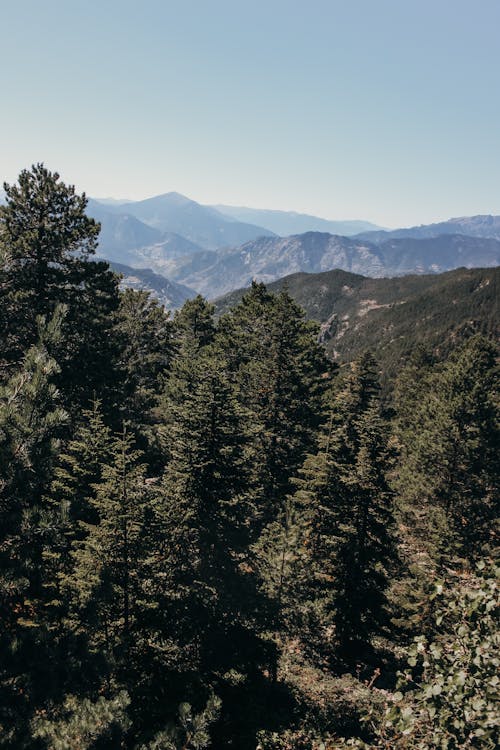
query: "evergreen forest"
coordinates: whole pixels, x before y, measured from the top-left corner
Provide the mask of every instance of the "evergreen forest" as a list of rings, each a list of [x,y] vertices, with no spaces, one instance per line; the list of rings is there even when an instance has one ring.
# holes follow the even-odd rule
[[[388,375],[368,350],[339,365],[320,341],[319,329],[284,288],[273,292],[257,282],[220,314],[199,295],[171,316],[149,293],[120,288],[120,279],[105,262],[94,260],[100,225],[86,215],[87,198],[39,163],[5,186],[6,204],[0,207],[0,749],[7,750],[333,750],[346,747],[391,750],[495,749],[499,745],[498,526],[499,423],[498,348],[494,338],[469,326],[445,348],[405,341],[409,354],[392,363]],[[389,396],[381,397],[381,386],[390,376]]]

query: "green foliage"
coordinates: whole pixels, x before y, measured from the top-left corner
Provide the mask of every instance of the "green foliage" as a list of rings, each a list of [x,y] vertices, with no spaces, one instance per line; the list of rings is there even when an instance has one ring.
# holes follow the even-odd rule
[[[238,659],[248,660],[250,654],[236,656],[251,635],[253,599],[251,578],[245,571],[251,522],[255,514],[247,451],[248,440],[243,429],[242,411],[237,402],[223,356],[210,345],[199,350],[195,356],[180,355],[174,364],[166,389],[162,408],[165,415],[164,441],[170,455],[162,484],[162,521],[165,538],[168,600],[162,605],[172,618],[171,628],[184,642],[190,638],[199,643],[204,664],[197,667],[211,671],[238,665]]]
[[[61,327],[61,336],[52,353],[61,369],[60,385],[68,407],[91,397],[93,390],[105,388],[104,369],[110,370],[113,348],[110,333],[112,323],[111,314],[118,306],[118,281],[106,263],[92,263],[87,260],[95,251],[100,226],[85,214],[86,197],[77,195],[73,186],[68,186],[41,164],[36,164],[29,170],[22,170],[17,185],[5,184],[6,204],[0,207],[0,309],[3,319],[0,361],[5,367],[19,361],[24,351],[37,341],[37,316],[52,316],[57,306],[63,303],[66,307],[66,315]]]
[[[472,575],[469,562],[494,551],[498,500],[498,350],[490,341],[469,335],[472,329],[494,330],[490,310],[496,271],[460,271],[442,277],[375,280],[333,272],[331,289],[319,278],[291,277],[291,292],[303,291],[310,314],[328,318],[320,333],[285,289],[276,294],[257,283],[216,324],[213,307],[200,297],[186,303],[171,321],[160,305],[143,292],[118,292],[118,280],[104,263],[90,263],[99,227],[85,215],[86,199],[38,164],[7,189],[7,204],[0,209],[0,728],[0,746],[6,750],[161,750],[208,748],[324,750],[349,746],[423,750],[497,747],[498,722],[493,703],[498,686],[497,584],[489,565]],[[382,374],[369,354],[357,358],[337,375],[317,336],[348,360],[369,339],[382,356]],[[422,341],[398,379],[391,408],[382,411],[379,382],[403,360]],[[396,689],[396,672],[411,640],[410,667]],[[430,586],[443,573],[450,579],[431,595]]]
[[[172,357],[172,323],[162,306],[146,292],[126,289],[121,296],[119,309],[116,314],[116,323],[114,331],[120,342],[120,367],[124,373],[124,405],[125,417],[139,426],[146,421],[151,410],[156,404],[156,397],[162,376],[166,373]]]
[[[58,370],[56,363],[49,355],[45,346],[59,337],[63,310],[59,309],[48,324],[39,319],[39,342],[29,349],[18,372],[14,374],[0,390],[0,618],[2,625],[0,632],[0,648],[2,652],[2,664],[0,668],[0,734],[16,737],[16,726],[22,723],[31,697],[29,689],[31,672],[36,674],[36,659],[32,656],[40,651],[40,637],[43,641],[39,620],[41,585],[41,558],[46,528],[42,498],[50,483],[51,472],[58,446],[58,438],[67,421],[67,415],[58,405],[58,393],[52,381]]]
[[[322,349],[315,343],[316,326],[305,321],[303,312],[285,291],[277,295],[270,294],[263,284],[254,283],[239,305],[219,322],[219,337],[236,379],[239,399],[247,411],[249,423],[248,432],[252,434],[255,453],[254,485],[262,488],[260,512],[264,522],[271,522],[279,511],[281,502],[292,489],[292,480],[307,453],[314,446],[315,432],[322,419],[323,409],[322,398],[327,382],[324,378],[330,370]]]
[[[413,381],[419,383],[412,391],[406,387],[396,403],[398,414],[397,433],[402,455],[396,483],[415,524],[422,526],[422,534],[433,536],[429,522],[433,519],[442,527],[434,544],[441,554],[458,554],[473,557],[495,542],[495,526],[498,515],[499,437],[499,422],[497,350],[490,341],[475,336],[461,347],[442,365],[432,368],[419,369]],[[425,508],[423,523],[419,523],[416,515]]]
[[[379,389],[375,362],[368,354],[353,364],[345,382],[334,398],[330,418],[320,439],[320,451],[305,461],[295,501],[303,508],[303,517],[308,518],[305,539],[308,549],[308,566],[310,571],[309,596],[316,602],[322,602],[323,615],[320,619],[324,639],[329,626],[334,626],[334,638],[344,654],[359,658],[360,650],[369,644],[371,636],[379,631],[387,622],[386,590],[388,585],[388,576],[395,559],[392,512],[392,494],[387,480],[390,458],[387,442],[387,432],[380,416]]]
[[[130,702],[126,692],[122,691],[112,698],[108,699],[101,696],[95,702],[88,699],[79,700],[76,696],[68,695],[65,700],[63,706],[52,712],[50,718],[40,715],[33,720],[32,727],[33,738],[43,740],[47,750],[90,750],[105,742],[107,747],[117,746],[121,736],[130,723],[126,713],[127,706]]]
[[[2,294],[10,298],[7,308],[13,312],[13,318],[7,320],[7,340],[15,344],[15,352],[33,342],[35,331],[33,327],[36,316],[53,313],[55,303],[66,302],[63,290],[68,280],[81,263],[81,258],[93,253],[97,244],[99,225],[85,215],[86,198],[75,194],[74,186],[68,187],[59,181],[59,175],[48,171],[42,164],[36,164],[29,170],[22,170],[17,185],[4,184],[6,195],[6,205],[0,207],[0,242],[3,256],[2,273]],[[15,340],[13,326],[17,327],[17,340]]]
[[[213,317],[214,309],[200,294],[196,298],[187,301],[179,311],[176,311],[174,319],[174,333],[177,344],[181,350],[190,351],[194,353],[200,348],[212,343],[215,332],[215,327]]]
[[[144,594],[142,571],[147,562],[146,527],[150,507],[153,502],[154,488],[145,482],[145,466],[139,462],[140,455],[133,447],[131,438],[124,427],[122,434],[116,437],[112,444],[110,463],[102,467],[102,480],[95,486],[95,496],[87,499],[94,512],[94,519],[90,521],[79,520],[82,537],[74,540],[72,547],[73,569],[64,582],[71,597],[70,618],[77,632],[85,631],[92,650],[105,650],[112,662],[123,663],[130,656],[130,649],[137,636],[137,622]]]
[[[498,585],[500,570],[481,563],[476,575],[469,574],[450,587],[443,584],[436,585],[437,610],[436,615],[437,634],[432,641],[424,636],[417,637],[411,650],[408,662],[413,669],[402,676],[400,683],[401,692],[394,693],[392,707],[387,713],[386,724],[397,736],[404,735],[404,747],[427,750],[438,747],[447,750],[462,748],[497,748],[500,738],[500,721],[497,702],[500,682],[498,675],[500,664],[499,653],[500,641],[497,618],[499,602]]]
[[[201,750],[210,746],[211,742],[209,731],[210,725],[219,719],[221,702],[217,696],[211,695],[204,709],[198,714],[193,713],[192,706],[188,703],[180,703],[178,711],[178,718],[177,723],[157,734],[153,740],[146,745],[141,746],[140,750]]]
[[[499,604],[498,585],[500,570],[490,561],[480,561],[474,574],[463,574],[450,581],[437,583],[432,597],[437,601],[434,639],[418,635],[409,651],[408,663],[410,668],[400,675],[397,691],[390,695],[385,716],[373,724],[376,738],[372,745],[354,739],[347,745],[362,748],[394,748],[408,750],[466,750],[474,748],[489,750],[498,747],[500,736],[500,721],[498,713],[499,657],[498,608]]]

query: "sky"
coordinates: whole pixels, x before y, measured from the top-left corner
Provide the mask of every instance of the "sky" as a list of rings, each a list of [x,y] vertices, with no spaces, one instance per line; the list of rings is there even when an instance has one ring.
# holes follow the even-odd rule
[[[139,199],[174,190],[202,203],[220,203],[306,212],[332,219],[365,219],[387,227],[405,226],[482,213],[500,214],[500,0],[141,0],[0,0],[0,45],[2,64],[0,95],[0,178],[12,184],[21,170],[39,161],[90,196]]]

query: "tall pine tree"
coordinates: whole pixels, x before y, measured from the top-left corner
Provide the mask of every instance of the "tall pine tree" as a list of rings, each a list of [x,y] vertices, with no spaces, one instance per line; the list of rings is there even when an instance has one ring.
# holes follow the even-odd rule
[[[65,185],[57,173],[52,173],[39,163],[28,170],[23,170],[14,186],[5,184],[6,202],[0,209],[0,312],[2,316],[2,330],[0,334],[0,365],[5,369],[20,361],[24,352],[37,341],[37,316],[52,316],[58,304],[65,304],[67,311],[62,327],[62,334],[53,353],[61,370],[58,382],[66,407],[74,411],[78,404],[87,405],[94,391],[110,391],[114,347],[111,335],[112,314],[118,305],[118,279],[104,262],[88,262],[97,245],[99,225],[85,214],[86,196],[76,194],[74,187]]]
[[[0,622],[0,648],[2,655],[0,670],[0,734],[7,747],[22,747],[29,734],[29,718],[37,706],[51,694],[53,687],[52,680],[41,678],[50,657],[51,642],[44,618],[41,573],[42,554],[49,532],[44,497],[51,481],[60,435],[67,422],[67,415],[60,407],[57,390],[53,382],[59,367],[47,352],[47,346],[58,339],[64,310],[58,309],[48,325],[39,319],[39,341],[28,350],[19,369],[0,390]]]
[[[379,388],[375,362],[370,355],[366,355],[352,365],[343,385],[334,396],[330,417],[322,433],[319,452],[306,459],[295,500],[307,521],[305,536],[312,574],[307,595],[317,602],[323,602],[322,633],[327,635],[333,625],[333,639],[343,657],[361,659],[373,636],[381,631],[388,622],[386,595],[390,570],[395,558],[395,547],[393,534],[392,493],[386,476],[391,465],[387,431],[380,415]]]
[[[322,398],[331,366],[327,362],[323,349],[315,342],[316,326],[305,321],[304,313],[285,290],[276,295],[267,291],[263,284],[254,283],[242,300],[220,323],[218,338],[233,371],[238,390],[238,397],[248,414],[248,431],[252,434],[255,454],[254,483],[261,488],[260,512],[264,523],[271,522],[281,510],[286,497],[292,489],[292,480],[308,452],[313,449],[317,429],[321,421],[323,408]]]

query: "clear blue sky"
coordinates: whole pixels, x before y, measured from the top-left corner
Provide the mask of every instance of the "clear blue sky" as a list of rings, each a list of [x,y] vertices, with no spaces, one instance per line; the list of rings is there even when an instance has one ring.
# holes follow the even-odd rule
[[[12,183],[21,169],[39,160],[90,195],[138,198],[175,190],[206,204],[214,202],[304,211],[334,219],[363,218],[388,226],[408,225],[475,213],[500,213],[500,0],[153,0],[0,0],[0,48],[2,57],[0,171],[3,178]]]

